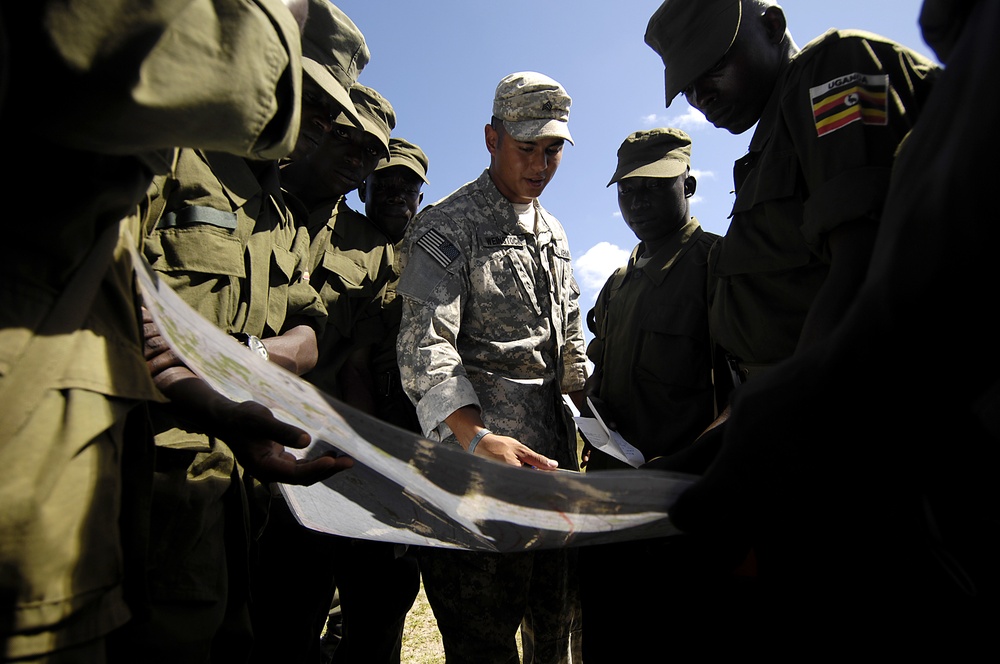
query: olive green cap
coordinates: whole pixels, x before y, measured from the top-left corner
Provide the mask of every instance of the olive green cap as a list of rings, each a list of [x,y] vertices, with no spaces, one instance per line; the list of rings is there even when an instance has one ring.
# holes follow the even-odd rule
[[[607,186],[626,178],[643,177],[672,178],[684,174],[690,166],[691,148],[691,140],[688,134],[677,128],[657,128],[633,132],[625,139],[618,151],[618,167]]]
[[[351,86],[349,94],[356,114],[360,120],[360,126],[364,131],[377,137],[384,148],[386,155],[389,151],[389,143],[391,131],[395,126],[396,122],[395,112],[390,102],[374,89],[356,82]],[[333,118],[334,123],[350,125],[354,124],[344,112]]]
[[[734,41],[740,26],[742,7],[741,0],[665,0],[649,20],[644,40],[661,58],[664,64],[665,104],[668,108],[674,98],[722,59]]]
[[[492,115],[502,120],[508,134],[518,141],[532,141],[545,137],[557,137],[573,143],[568,127],[569,111],[572,100],[561,84],[547,76],[536,72],[525,71],[510,74],[502,79],[496,88]]]
[[[360,73],[370,60],[370,53],[363,34],[349,17],[328,0],[310,0],[309,12],[302,38],[303,71],[336,100],[353,125],[361,127],[362,123],[354,109],[348,90],[357,80]]]
[[[375,171],[396,166],[402,166],[411,170],[422,179],[424,183],[429,184],[426,174],[429,164],[427,156],[420,147],[404,139],[393,137],[389,139],[389,160],[380,162]]]

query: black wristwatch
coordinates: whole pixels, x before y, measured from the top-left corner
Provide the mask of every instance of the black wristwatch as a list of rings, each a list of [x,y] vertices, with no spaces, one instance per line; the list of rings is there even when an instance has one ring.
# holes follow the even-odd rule
[[[242,343],[265,360],[269,360],[269,354],[265,346],[260,338],[256,336],[241,332],[239,333],[233,333],[232,336],[237,340]]]

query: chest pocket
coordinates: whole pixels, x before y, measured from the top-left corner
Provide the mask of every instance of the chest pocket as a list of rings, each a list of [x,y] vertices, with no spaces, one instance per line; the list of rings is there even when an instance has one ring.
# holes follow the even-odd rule
[[[580,292],[578,285],[573,277],[572,262],[570,251],[566,248],[555,246],[552,251],[553,256],[552,265],[555,289],[553,290],[556,294],[572,292],[573,295],[579,296]]]
[[[342,253],[326,250],[322,260],[323,273],[319,275],[313,274],[311,281],[315,288],[319,283],[320,295],[328,312],[328,326],[335,327],[343,337],[351,336],[357,318],[368,303],[372,301],[379,293],[379,288],[368,268]]]
[[[773,272],[806,265],[812,257],[801,232],[806,192],[800,176],[797,158],[793,153],[773,154],[764,152],[756,164],[739,164],[736,168],[737,173],[744,167],[747,171],[733,208],[734,218],[720,247],[716,274],[726,276],[744,273]]]
[[[533,266],[529,263],[530,257],[527,249],[519,250],[509,250],[505,252],[502,262],[509,272],[509,277],[505,279],[503,273],[494,275],[498,285],[507,282],[502,288],[508,296],[516,294],[525,305],[537,316],[541,315],[542,311],[539,301],[539,294],[535,289],[540,285],[534,276],[534,270],[528,271]]]
[[[289,299],[289,285],[295,272],[298,262],[296,255],[291,251],[280,246],[272,246],[271,251],[272,262],[269,276],[270,280],[266,295],[267,308],[266,321],[266,326],[276,334],[282,331],[288,313]]]
[[[469,323],[468,328],[471,334],[487,337],[494,341],[508,341],[523,340],[526,334],[533,334],[542,313],[535,291],[534,267],[527,249],[523,247],[504,247],[491,250],[488,254],[478,256],[470,267],[468,301],[462,304]]]
[[[697,307],[667,307],[654,307],[643,319],[641,325],[642,333],[635,360],[636,379],[689,387],[702,387],[707,384],[708,368],[708,325],[706,311]]]
[[[368,267],[353,260],[349,256],[339,252],[328,250],[323,255],[322,265],[327,274],[324,278],[324,282],[329,284],[336,292],[343,294],[362,294],[370,291],[375,292],[375,279],[376,275],[370,274]]]
[[[166,213],[146,240],[144,250],[147,259],[155,270],[162,272],[191,272],[245,278],[244,249],[243,242],[236,236],[237,213],[199,206],[190,206],[174,212]]]

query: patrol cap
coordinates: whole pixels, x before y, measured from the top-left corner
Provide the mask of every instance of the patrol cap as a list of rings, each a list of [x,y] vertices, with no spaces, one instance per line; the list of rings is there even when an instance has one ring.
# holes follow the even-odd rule
[[[370,53],[363,35],[353,21],[329,0],[310,0],[309,12],[302,38],[303,71],[337,101],[353,125],[361,127],[362,123],[355,111],[348,91],[370,60]]]
[[[661,58],[664,65],[665,103],[668,108],[676,96],[722,59],[734,41],[740,26],[742,7],[742,0],[665,0],[649,20],[644,40]]]
[[[356,114],[360,119],[360,126],[364,131],[377,137],[387,153],[389,152],[389,143],[391,130],[395,127],[396,118],[392,104],[375,90],[359,83],[355,83],[351,86],[349,94]],[[334,118],[334,123],[351,125],[353,124],[344,112]]]
[[[424,183],[429,184],[426,174],[428,167],[428,158],[420,147],[404,139],[391,137],[388,146],[390,158],[386,161],[381,161],[375,170],[377,171],[386,168],[396,166],[402,166],[411,170],[422,179]]]
[[[510,74],[503,78],[496,87],[492,115],[502,120],[507,133],[519,141],[531,141],[545,137],[558,137],[573,143],[568,127],[569,110],[572,100],[561,84],[549,77],[536,72],[525,71]]]
[[[646,177],[671,178],[684,174],[690,166],[691,140],[688,134],[677,128],[655,128],[648,130],[636,131],[629,135],[621,145],[618,151],[618,167],[607,186],[629,177]]]

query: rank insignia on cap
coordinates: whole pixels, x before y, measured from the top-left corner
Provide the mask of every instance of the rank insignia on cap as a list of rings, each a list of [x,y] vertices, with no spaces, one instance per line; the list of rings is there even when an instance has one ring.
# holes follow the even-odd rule
[[[430,229],[417,240],[416,244],[421,247],[431,255],[431,257],[443,267],[446,267],[460,255],[459,250],[435,229]]]
[[[859,73],[852,73],[831,80],[821,85],[810,88],[810,96],[818,136],[823,136],[854,122],[858,121],[868,125],[888,125],[887,105],[889,84],[887,75],[867,75]]]

